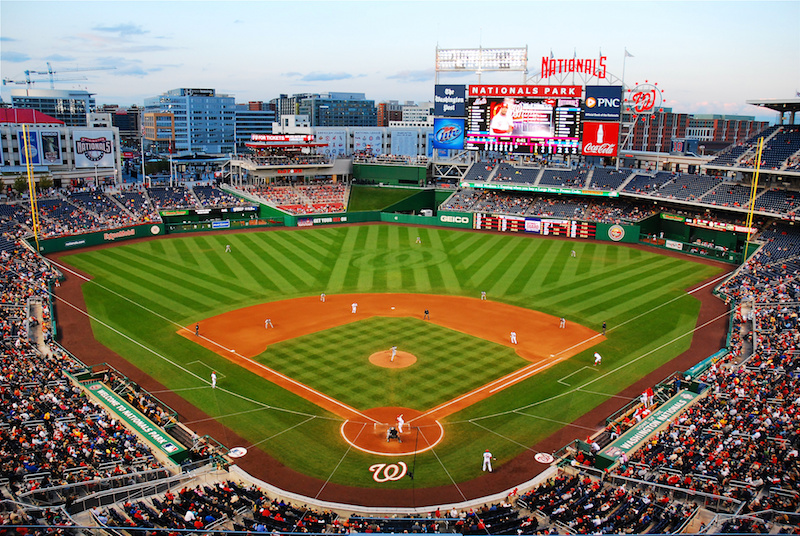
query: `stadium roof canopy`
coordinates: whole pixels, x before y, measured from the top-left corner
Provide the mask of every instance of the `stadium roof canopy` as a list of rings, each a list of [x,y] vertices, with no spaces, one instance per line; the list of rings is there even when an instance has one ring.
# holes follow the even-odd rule
[[[747,100],[746,103],[752,105],[772,110],[782,114],[786,113],[797,114],[800,110],[800,97],[796,98],[786,99],[765,99]]]
[[[15,124],[59,124],[63,125],[64,121],[57,119],[38,111],[31,109],[9,108],[0,108],[0,124],[8,123]]]

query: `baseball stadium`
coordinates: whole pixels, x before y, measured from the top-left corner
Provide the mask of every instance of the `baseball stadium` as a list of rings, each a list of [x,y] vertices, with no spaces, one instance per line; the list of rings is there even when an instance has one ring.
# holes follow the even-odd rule
[[[7,119],[3,164],[27,163],[19,177],[28,190],[8,194],[0,207],[3,290],[0,451],[4,522],[23,534],[153,534],[431,532],[470,534],[683,533],[795,533],[800,523],[798,312],[800,308],[800,235],[794,225],[800,209],[800,127],[793,123],[800,99],[752,102],[791,115],[789,122],[767,126],[710,156],[624,150],[625,141],[659,117],[657,87],[623,85],[586,70],[577,86],[544,72],[520,85],[439,85],[430,157],[405,157],[363,146],[345,159],[323,154],[324,140],[290,134],[252,139],[246,152],[218,162],[212,182],[142,181],[104,186],[55,185],[31,166],[32,152],[55,127],[31,114],[29,120]],[[437,69],[447,70],[447,51],[437,50]]]

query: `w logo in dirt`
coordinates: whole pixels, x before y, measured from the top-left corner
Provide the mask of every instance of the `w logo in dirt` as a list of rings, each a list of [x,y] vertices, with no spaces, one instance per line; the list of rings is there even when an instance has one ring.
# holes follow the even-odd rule
[[[407,465],[403,462],[399,462],[396,464],[386,464],[380,463],[370,466],[369,471],[373,473],[373,479],[377,482],[381,483],[389,481],[395,481],[399,480],[405,476],[407,472]]]

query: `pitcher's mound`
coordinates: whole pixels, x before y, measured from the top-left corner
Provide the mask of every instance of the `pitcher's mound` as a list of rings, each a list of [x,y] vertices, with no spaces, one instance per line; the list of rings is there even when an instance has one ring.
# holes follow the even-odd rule
[[[369,361],[374,365],[386,368],[404,368],[413,365],[417,360],[416,356],[408,352],[398,350],[396,355],[392,361],[391,356],[391,349],[370,354]]]

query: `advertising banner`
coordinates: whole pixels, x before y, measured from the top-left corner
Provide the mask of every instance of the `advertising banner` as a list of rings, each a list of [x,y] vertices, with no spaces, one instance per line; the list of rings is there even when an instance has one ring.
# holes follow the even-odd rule
[[[610,157],[617,156],[618,152],[619,132],[620,123],[606,123],[584,122],[583,136],[581,144],[581,151],[583,155],[592,156]]]
[[[317,153],[327,155],[325,156],[343,157],[348,154],[348,144],[347,131],[344,129],[329,129],[322,127],[316,129],[316,142],[325,144],[327,145],[317,148]]]
[[[434,116],[455,117],[464,117],[466,108],[466,85],[436,85],[434,99]]]
[[[21,165],[28,165],[28,155],[30,158],[30,164],[35,165],[41,164],[39,132],[28,130],[27,134],[21,130],[17,132],[18,134],[20,161]],[[27,151],[26,148],[26,142],[27,144]]]
[[[464,119],[448,118],[434,118],[434,126],[433,147],[437,149],[464,149]]]
[[[89,130],[73,130],[73,148],[75,156],[75,168],[115,167],[113,132],[111,130],[95,129]]]
[[[61,148],[60,133],[56,131],[43,131],[40,133],[41,141],[42,163],[56,165],[63,164]]]
[[[391,134],[391,154],[396,155],[409,156],[413,157],[417,156],[417,130],[393,130]]]
[[[589,121],[619,121],[621,116],[622,94],[622,86],[586,86],[586,91],[584,105],[584,120]]]
[[[102,401],[112,414],[118,417],[125,422],[127,426],[134,430],[152,445],[164,453],[174,461],[180,462],[188,456],[186,449],[165,431],[150,420],[111,389],[99,382],[94,382],[87,385],[92,394]]]
[[[355,153],[364,153],[374,155],[378,155],[383,154],[383,132],[379,129],[361,129],[353,131],[353,148]]]

